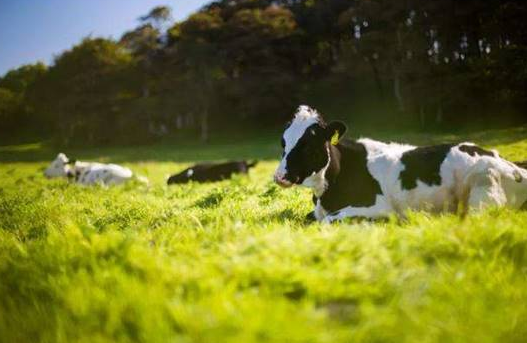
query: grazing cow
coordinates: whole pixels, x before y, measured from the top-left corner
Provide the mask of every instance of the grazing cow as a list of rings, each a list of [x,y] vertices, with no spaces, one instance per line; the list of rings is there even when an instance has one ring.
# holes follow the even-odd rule
[[[331,222],[349,217],[381,218],[392,214],[403,215],[409,209],[437,212],[465,210],[469,208],[480,209],[489,206],[506,206],[519,209],[527,199],[527,170],[519,166],[525,166],[525,162],[512,163],[500,157],[496,151],[487,151],[471,143],[447,144],[420,147],[375,141],[370,139],[348,140],[339,141],[347,129],[345,124],[337,121],[328,123],[314,110],[306,106],[300,106],[293,120],[285,131],[282,139],[283,155],[274,177],[276,183],[283,187],[302,184],[314,190],[315,211],[309,215],[320,221]]]
[[[77,183],[84,185],[102,184],[103,185],[112,185],[121,184],[134,178],[133,172],[129,169],[115,164],[107,164],[77,161],[68,159],[66,155],[62,153],[59,153],[56,158],[44,172],[44,175],[49,178],[58,177],[67,177],[74,180]],[[144,183],[148,182],[144,177],[135,177],[139,181]]]
[[[246,161],[229,161],[231,162],[219,163],[207,163],[197,164],[177,174],[170,177],[167,181],[167,185],[178,183],[176,184],[186,183],[191,181],[200,182],[220,181],[229,178],[235,174],[247,174],[250,168],[254,167],[257,163],[257,161],[250,163]]]

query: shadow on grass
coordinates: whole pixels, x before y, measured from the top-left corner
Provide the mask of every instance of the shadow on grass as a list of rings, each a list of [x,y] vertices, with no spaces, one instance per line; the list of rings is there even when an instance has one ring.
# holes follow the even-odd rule
[[[287,221],[289,222],[293,222],[297,224],[306,225],[310,223],[305,220],[305,214],[299,213],[291,209],[284,209],[261,217],[259,220],[262,221],[274,222],[283,223]]]
[[[230,137],[215,140],[208,144],[196,142],[179,142],[134,146],[109,146],[82,148],[67,148],[53,147],[47,142],[40,142],[16,145],[0,146],[0,162],[47,162],[52,160],[58,152],[64,152],[71,158],[115,163],[149,161],[160,162],[193,162],[219,160],[244,159],[275,160],[279,158],[281,149],[278,143],[280,133],[274,133],[260,136],[250,137],[246,135],[242,138]],[[527,139],[527,126],[513,128],[489,130],[473,132],[441,133],[385,132],[377,132],[361,135],[359,131],[353,133],[364,137],[368,136],[375,139],[420,145],[427,145],[441,143],[471,141],[486,147],[512,143]]]

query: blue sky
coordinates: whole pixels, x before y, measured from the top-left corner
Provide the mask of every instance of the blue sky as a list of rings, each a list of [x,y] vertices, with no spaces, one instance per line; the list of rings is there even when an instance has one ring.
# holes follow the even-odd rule
[[[25,64],[42,61],[47,64],[52,63],[54,57],[64,50],[70,48],[87,35],[119,38],[123,32],[133,28],[138,24],[137,18],[145,14],[156,5],[169,5],[173,11],[173,15],[176,20],[183,19],[209,1],[203,0],[168,0],[164,1],[148,0],[0,0],[0,76],[10,69]]]

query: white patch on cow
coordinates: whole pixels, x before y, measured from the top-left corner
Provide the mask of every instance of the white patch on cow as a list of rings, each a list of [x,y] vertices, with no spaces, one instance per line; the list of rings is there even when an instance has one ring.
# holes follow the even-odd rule
[[[68,164],[69,160],[64,153],[59,153],[57,156],[45,170],[44,175],[49,178],[59,177],[63,177],[67,176],[71,168]]]
[[[337,211],[333,214],[326,215],[322,220],[322,222],[327,223],[331,223],[335,221],[341,220],[345,218],[356,217],[362,217],[375,219],[379,218],[386,217],[392,212],[392,208],[384,195],[377,195],[376,200],[374,205],[369,207],[353,207],[349,206]]]
[[[317,201],[314,212],[314,217],[315,215],[316,220],[321,221],[328,215],[328,212],[322,206],[320,198],[316,200]]]
[[[284,132],[283,137],[285,144],[284,151],[284,155],[275,173],[276,177],[283,178],[287,173],[287,157],[310,126],[319,122],[320,117],[317,111],[307,106],[303,105],[299,107],[291,124]],[[313,130],[312,134],[314,134]]]
[[[193,169],[189,169],[186,174],[187,177],[191,177],[194,173],[194,170]]]
[[[80,168],[83,170],[81,171],[82,177],[77,181],[80,183],[86,185],[102,184],[103,185],[116,185],[121,184],[131,179],[133,175],[132,171],[130,169],[114,164],[110,164],[92,163],[88,164],[85,162],[80,162],[79,166],[77,165],[78,161],[75,165],[75,169]]]

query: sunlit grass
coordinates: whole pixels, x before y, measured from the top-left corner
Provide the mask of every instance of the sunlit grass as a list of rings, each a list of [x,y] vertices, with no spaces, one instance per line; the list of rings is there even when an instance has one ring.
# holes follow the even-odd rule
[[[215,147],[189,146],[173,152],[174,147],[140,147],[134,159],[132,149],[78,150],[79,155],[123,162],[151,180],[151,185],[131,184],[115,188],[81,187],[62,180],[46,180],[41,174],[44,162],[0,164],[0,342],[410,342],[524,342],[527,337],[527,212],[494,209],[462,219],[452,215],[434,216],[423,213],[411,213],[405,221],[392,220],[380,223],[356,222],[326,225],[304,223],[304,217],[311,209],[310,193],[302,188],[280,190],[270,180],[277,161],[265,160],[280,148],[270,141],[254,143],[246,142],[233,149],[223,144]],[[201,185],[164,186],[166,176],[199,159],[236,157],[264,159],[248,176],[237,176],[233,180]],[[493,135],[493,145],[510,158],[527,159],[525,139],[505,130]],[[437,135],[418,140],[441,140]],[[144,158],[150,148],[153,158]]]

